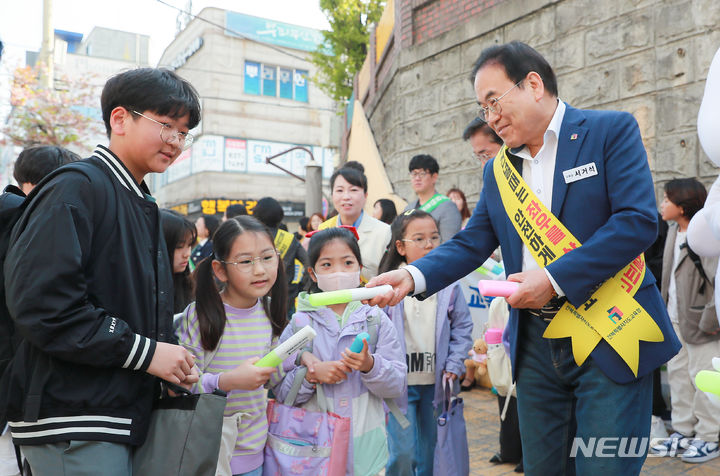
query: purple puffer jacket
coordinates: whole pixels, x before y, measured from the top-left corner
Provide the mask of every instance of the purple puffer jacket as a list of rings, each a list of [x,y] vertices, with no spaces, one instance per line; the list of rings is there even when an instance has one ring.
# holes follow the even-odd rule
[[[385,410],[382,399],[401,397],[406,391],[407,368],[396,329],[382,310],[375,306],[360,305],[349,317],[341,330],[336,314],[327,307],[313,307],[307,302],[307,293],[301,293],[298,298],[298,310],[280,338],[281,342],[288,339],[296,330],[310,323],[317,334],[312,344],[313,354],[323,361],[342,360],[341,352],[350,347],[356,336],[362,332],[367,332],[367,319],[372,313],[379,322],[377,343],[373,353],[374,367],[367,373],[353,371],[344,382],[334,385],[327,384],[323,386],[330,411],[351,419],[352,435],[349,447],[347,474],[356,476],[375,475],[385,467],[388,457]],[[295,403],[309,409],[318,409],[314,386],[304,380]],[[289,392],[299,366],[288,371],[282,382],[273,389],[278,401],[283,401]]]

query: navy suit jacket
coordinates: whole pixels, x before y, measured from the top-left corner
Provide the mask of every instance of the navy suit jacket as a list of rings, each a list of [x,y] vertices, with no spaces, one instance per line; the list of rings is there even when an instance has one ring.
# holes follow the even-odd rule
[[[546,267],[573,306],[578,307],[590,297],[594,288],[621,269],[654,243],[657,232],[657,213],[653,183],[639,129],[633,116],[626,112],[581,110],[567,106],[560,131],[553,184],[551,210],[581,243],[581,247],[566,254]],[[427,283],[426,295],[432,295],[480,266],[500,244],[507,275],[522,271],[522,242],[503,208],[493,171],[494,159],[484,168],[484,186],[477,206],[465,229],[425,257],[413,263],[423,274]],[[672,328],[652,273],[647,271],[635,298],[654,319],[663,333],[664,342],[640,342],[638,377],[644,376],[679,352],[680,344]],[[598,366],[611,380],[620,383],[630,382],[636,378],[626,364],[605,341],[601,340],[590,356]],[[514,373],[517,354],[523,343],[518,342],[519,311],[511,308],[508,331]],[[562,171],[595,162],[598,174],[566,185]]]
[[[192,262],[197,266],[202,260],[209,256],[213,253],[213,245],[211,240],[207,240],[203,245],[198,245],[192,250],[191,257]]]

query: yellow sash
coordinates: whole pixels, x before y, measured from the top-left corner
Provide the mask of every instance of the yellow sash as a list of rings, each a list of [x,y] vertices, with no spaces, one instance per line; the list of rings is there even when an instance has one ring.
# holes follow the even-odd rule
[[[290,233],[284,230],[278,229],[275,238],[274,243],[276,248],[280,254],[281,258],[284,259],[287,252],[292,243],[294,236]]]
[[[550,338],[571,337],[573,354],[577,364],[581,365],[602,338],[617,352],[637,377],[640,340],[660,342],[664,339],[661,331],[650,315],[635,301],[634,296],[642,282],[646,268],[643,253],[634,260],[601,285],[587,301],[577,308],[567,302],[548,325],[543,337]],[[512,165],[507,155],[507,148],[503,147],[495,159],[493,170],[505,211],[521,238],[540,268],[544,268],[566,253],[582,245],[534,194]]]
[[[318,228],[318,230],[322,230],[335,227],[337,226],[338,217],[337,215],[333,217],[321,223],[321,224]]]

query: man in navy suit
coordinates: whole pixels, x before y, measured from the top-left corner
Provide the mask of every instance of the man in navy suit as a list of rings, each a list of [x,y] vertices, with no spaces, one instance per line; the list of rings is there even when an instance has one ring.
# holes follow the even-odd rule
[[[541,336],[565,301],[579,308],[599,286],[633,260],[654,242],[657,230],[657,214],[653,184],[638,126],[632,115],[623,112],[578,110],[559,100],[554,72],[545,59],[527,44],[514,42],[485,49],[473,67],[471,78],[483,118],[506,144],[510,161],[541,202],[583,244],[540,269],[505,212],[493,170],[495,158],[484,168],[484,185],[479,202],[465,230],[411,266],[375,277],[368,285],[392,284],[395,291],[371,300],[370,304],[393,305],[410,292],[422,299],[442,289],[478,267],[500,243],[509,280],[519,282],[519,287],[507,300],[512,310],[506,331],[516,380],[525,472],[528,476],[622,474],[639,474],[646,455],[651,418],[652,370],[676,355],[680,347],[651,273],[647,272],[634,297],[656,323],[664,339],[660,342],[640,341],[637,376],[605,340],[601,340],[580,367],[575,363],[570,338],[546,339]],[[566,180],[562,172],[585,166],[590,170],[580,181]]]

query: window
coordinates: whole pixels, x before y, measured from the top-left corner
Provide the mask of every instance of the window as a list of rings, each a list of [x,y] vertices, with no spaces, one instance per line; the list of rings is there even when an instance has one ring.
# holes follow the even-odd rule
[[[287,99],[293,99],[293,71],[289,69],[280,68],[279,73],[279,97]]]
[[[247,94],[260,95],[260,64],[258,63],[246,61],[245,65],[244,82],[244,92]]]
[[[245,61],[244,84],[244,93],[247,94],[267,96],[293,100],[308,103],[308,71],[264,64],[257,62]]]
[[[294,79],[294,90],[295,100],[303,102],[308,102],[308,87],[307,82],[308,72],[301,70],[295,70]]]
[[[263,85],[262,94],[265,96],[277,96],[276,77],[277,69],[278,68],[274,66],[262,65],[262,87]]]

